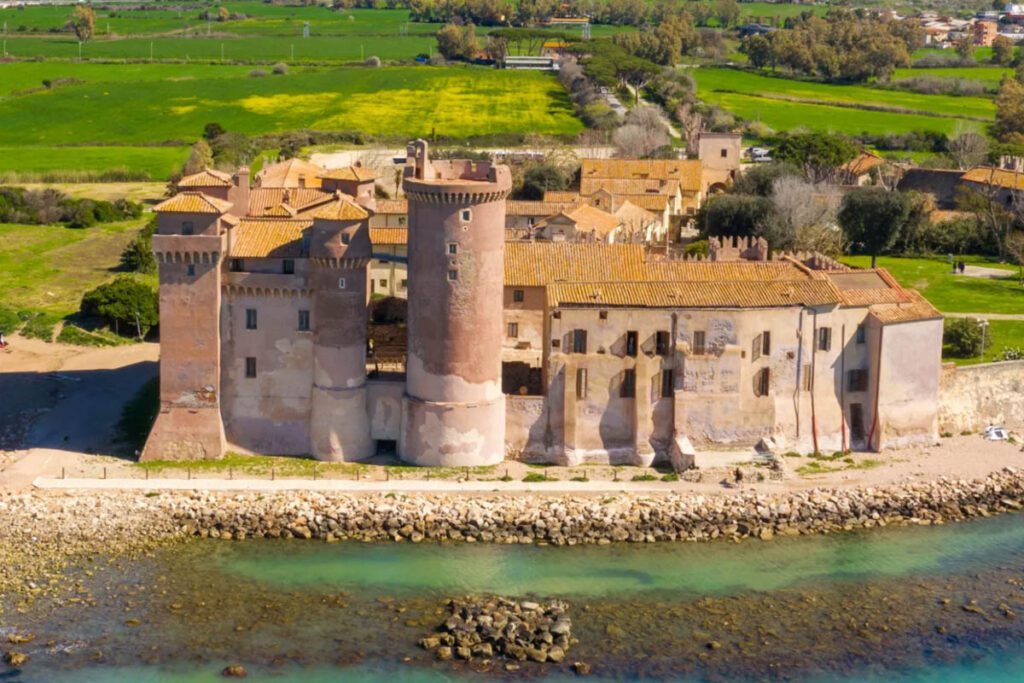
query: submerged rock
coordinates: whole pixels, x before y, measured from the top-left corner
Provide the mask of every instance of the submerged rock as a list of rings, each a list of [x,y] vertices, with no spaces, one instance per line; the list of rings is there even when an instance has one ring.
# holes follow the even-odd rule
[[[241,665],[235,663],[224,668],[221,673],[222,677],[235,678],[246,678],[248,674],[247,670]]]

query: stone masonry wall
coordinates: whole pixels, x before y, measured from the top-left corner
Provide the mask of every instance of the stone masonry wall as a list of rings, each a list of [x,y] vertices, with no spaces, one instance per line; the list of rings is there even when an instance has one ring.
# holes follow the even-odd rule
[[[1013,429],[1024,429],[1024,360],[959,367],[949,364],[943,366],[939,394],[939,431],[957,434],[964,431],[978,431],[991,424],[996,424]]]

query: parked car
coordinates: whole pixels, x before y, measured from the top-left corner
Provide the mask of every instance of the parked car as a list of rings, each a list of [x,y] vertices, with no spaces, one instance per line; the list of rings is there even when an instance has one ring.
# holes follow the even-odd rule
[[[986,440],[991,441],[1005,441],[1009,440],[1009,432],[1004,427],[996,426],[989,426],[984,430],[983,435]]]

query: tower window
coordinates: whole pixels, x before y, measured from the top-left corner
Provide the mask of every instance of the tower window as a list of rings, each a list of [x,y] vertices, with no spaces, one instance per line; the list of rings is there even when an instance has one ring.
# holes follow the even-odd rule
[[[728,156],[728,151],[725,147],[720,150],[720,154],[721,158],[727,158]]]
[[[196,273],[196,269],[194,264],[188,264],[187,267],[186,271],[188,276],[190,277],[194,277]]]
[[[344,277],[340,277],[338,281],[338,288],[343,290],[346,289],[346,280]]]
[[[194,224],[190,221],[186,221],[182,223],[182,235],[194,235]]]
[[[471,221],[472,213],[470,209],[463,209],[460,214],[460,217],[463,222],[467,222]]]
[[[307,310],[298,310],[298,325],[297,329],[300,331],[310,331],[310,312]]]
[[[257,374],[256,359],[255,357],[246,357],[245,362],[245,376],[248,378],[255,378]]]
[[[349,245],[350,243],[350,235],[347,233],[342,233],[341,236],[341,243],[344,245]]]
[[[246,329],[251,330],[257,330],[257,310],[253,308],[247,308],[246,311]]]
[[[518,303],[522,303],[524,300],[524,290],[518,289],[513,290],[513,302]]]
[[[244,270],[243,262],[242,259],[234,258],[230,260],[230,270],[233,272],[240,272]]]
[[[451,281],[457,281],[458,279],[458,270],[453,269],[448,271],[448,280]]]
[[[295,265],[294,260],[290,259],[283,259],[282,264],[282,270],[284,274],[294,274],[295,270]]]
[[[456,255],[458,252],[458,244],[450,241],[447,245],[447,253],[450,255]]]

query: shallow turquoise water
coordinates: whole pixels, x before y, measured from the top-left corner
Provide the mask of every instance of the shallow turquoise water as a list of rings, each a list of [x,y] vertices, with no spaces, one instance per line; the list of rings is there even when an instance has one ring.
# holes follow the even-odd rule
[[[788,661],[782,679],[877,683],[897,680],[911,683],[1024,681],[1024,625],[1002,617],[993,608],[1002,600],[1024,615],[1024,516],[1010,515],[945,527],[900,528],[767,542],[541,547],[484,545],[328,544],[301,541],[200,542],[126,569],[114,583],[97,590],[97,606],[68,619],[61,611],[31,627],[45,635],[28,650],[33,660],[20,672],[6,672],[0,666],[0,682],[111,683],[202,683],[224,680],[218,672],[229,661],[242,661],[251,670],[248,680],[323,683],[433,683],[438,681],[479,681],[500,674],[509,678],[528,673],[546,680],[576,680],[567,668],[525,669],[514,676],[436,663],[413,645],[423,629],[402,624],[389,605],[408,604],[406,615],[431,614],[438,600],[469,593],[556,596],[576,605],[573,617],[582,644],[570,657],[581,656],[597,664],[591,680],[764,680],[770,672],[756,655],[733,666],[727,656],[673,666],[674,643],[730,636],[713,617],[706,620],[701,605],[712,598],[707,614],[759,618],[757,611],[781,606],[779,616],[789,631],[773,647],[789,648],[797,662]],[[905,623],[906,631],[877,632],[885,618],[885,596],[914,593],[913,601],[894,602],[892,610],[922,610],[922,619]],[[654,645],[606,649],[603,641],[607,620],[618,615],[628,632]],[[875,651],[858,647],[861,636],[893,644],[882,662]],[[978,597],[988,612],[982,619],[959,608],[969,598]],[[343,595],[342,612],[321,609],[324,599]],[[254,606],[241,610],[231,601],[235,587]],[[845,609],[874,624],[850,625]],[[737,636],[740,641],[764,636],[764,628]],[[949,636],[935,636],[934,623],[949,625]],[[166,606],[172,599],[186,604],[170,616]],[[140,616],[138,628],[125,627],[126,616]],[[104,650],[98,665],[82,653]],[[829,632],[842,632],[838,652]],[[195,577],[167,583],[167,575]],[[882,601],[863,612],[865,601]]]

